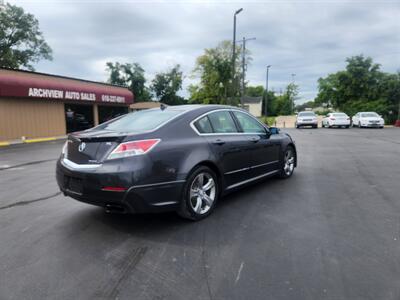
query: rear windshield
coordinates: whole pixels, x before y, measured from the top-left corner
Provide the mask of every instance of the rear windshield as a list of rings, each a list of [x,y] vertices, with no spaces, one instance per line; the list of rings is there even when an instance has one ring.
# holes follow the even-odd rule
[[[119,132],[142,132],[154,130],[156,128],[160,125],[170,120],[184,111],[178,110],[170,110],[152,109],[150,110],[144,110],[136,112],[130,113],[115,120],[101,125],[95,128],[97,129],[108,130]]]
[[[344,113],[333,113],[333,116],[336,117],[346,117],[348,116]]]
[[[304,116],[309,117],[315,116],[315,113],[313,112],[301,112],[297,115],[299,116],[306,117]]]

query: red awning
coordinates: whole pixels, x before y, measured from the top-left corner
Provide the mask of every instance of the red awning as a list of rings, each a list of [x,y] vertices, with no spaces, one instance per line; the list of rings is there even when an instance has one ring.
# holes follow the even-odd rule
[[[30,98],[58,100],[62,101],[85,102],[107,103],[120,104],[133,104],[133,94],[126,88],[105,84],[81,80],[31,72],[4,69],[0,69],[0,97],[7,97]]]

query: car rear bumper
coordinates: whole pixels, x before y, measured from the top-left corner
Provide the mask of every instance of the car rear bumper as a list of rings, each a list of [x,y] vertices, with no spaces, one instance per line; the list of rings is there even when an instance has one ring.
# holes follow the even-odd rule
[[[296,125],[299,126],[310,126],[317,125],[318,123],[318,121],[304,121],[300,122],[297,122]]]
[[[144,170],[105,172],[99,168],[95,170],[73,170],[67,167],[59,160],[57,164],[56,175],[58,186],[65,196],[71,197],[79,201],[98,206],[103,207],[108,211],[126,213],[136,213],[159,212],[172,211],[177,209],[181,198],[185,180],[176,179],[151,183],[141,183],[138,174],[150,174]],[[114,187],[120,187],[126,189],[119,191],[105,191],[104,188],[109,186]]]
[[[334,122],[330,123],[330,126],[350,126],[350,121],[344,121],[340,122]]]

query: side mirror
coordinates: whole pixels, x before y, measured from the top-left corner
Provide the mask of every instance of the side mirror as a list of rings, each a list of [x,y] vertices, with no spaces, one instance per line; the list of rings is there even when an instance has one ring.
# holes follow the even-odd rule
[[[271,127],[270,126],[269,131],[271,135],[275,134],[279,134],[280,131],[279,128],[275,127]]]

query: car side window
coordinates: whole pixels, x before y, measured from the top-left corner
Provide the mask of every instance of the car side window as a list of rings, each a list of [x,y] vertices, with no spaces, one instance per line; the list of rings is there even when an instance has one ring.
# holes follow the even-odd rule
[[[201,133],[213,133],[213,130],[210,122],[208,117],[206,116],[205,116],[194,123],[195,126],[197,130]]]
[[[214,128],[214,133],[233,133],[238,132],[237,128],[232,117],[229,112],[230,111],[217,111],[219,112],[209,113],[208,117],[212,125],[213,130]]]
[[[248,133],[266,133],[266,131],[264,127],[256,120],[252,117],[244,113],[236,111],[232,112],[235,116],[243,131],[243,132]]]

